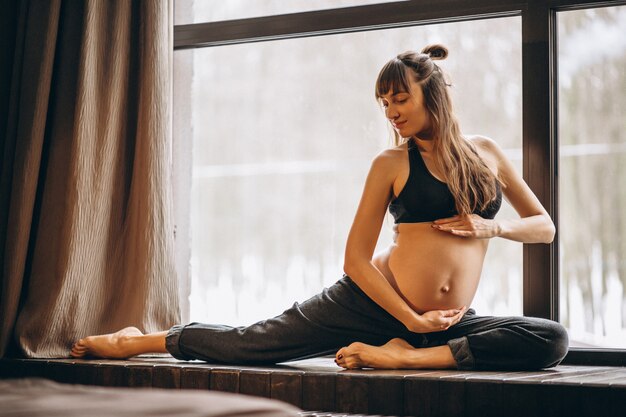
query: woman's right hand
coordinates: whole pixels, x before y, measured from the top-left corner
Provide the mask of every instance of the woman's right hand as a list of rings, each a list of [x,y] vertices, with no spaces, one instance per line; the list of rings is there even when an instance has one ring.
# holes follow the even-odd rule
[[[466,306],[459,309],[441,310],[435,310],[426,312],[418,316],[415,323],[411,326],[407,326],[409,330],[415,333],[427,333],[445,331],[460,321],[467,310]]]

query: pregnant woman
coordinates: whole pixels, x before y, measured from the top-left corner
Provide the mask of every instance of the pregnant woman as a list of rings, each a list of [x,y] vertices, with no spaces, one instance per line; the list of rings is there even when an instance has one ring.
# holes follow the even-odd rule
[[[439,44],[423,48],[422,53],[404,52],[382,67],[376,83],[376,96],[396,133],[396,146],[382,152],[373,160],[347,242],[343,278],[307,301],[295,304],[279,316],[244,327],[202,324],[177,325],[166,331],[144,335],[132,326],[112,334],[86,337],[73,344],[71,356],[122,358],[150,352],[167,352],[182,360],[198,359],[216,363],[243,364],[267,364],[333,353],[337,364],[345,368],[537,369],[557,365],[567,353],[568,335],[560,324],[544,319],[525,317],[480,317],[469,307],[477,289],[489,241],[497,237],[528,243],[551,243],[556,229],[548,214],[495,142],[485,137],[462,135],[454,114],[444,74],[434,61],[447,58],[448,50]],[[381,253],[373,254],[387,209],[395,219],[395,242]],[[494,221],[503,194],[519,214],[517,219]]]

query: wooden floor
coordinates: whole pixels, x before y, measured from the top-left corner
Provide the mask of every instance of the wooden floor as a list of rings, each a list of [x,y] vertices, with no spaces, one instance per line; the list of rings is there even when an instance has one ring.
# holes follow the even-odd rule
[[[37,376],[68,383],[112,386],[205,389],[234,392],[283,400],[306,410],[316,410],[340,413],[394,416],[545,416],[626,416],[626,367],[563,366],[539,372],[399,371],[364,370],[346,371],[336,366],[331,358],[318,358],[267,367],[240,367],[213,365],[200,362],[183,362],[167,357],[142,357],[124,361],[106,360],[74,360],[70,359],[36,360],[0,359],[0,378],[28,377]]]

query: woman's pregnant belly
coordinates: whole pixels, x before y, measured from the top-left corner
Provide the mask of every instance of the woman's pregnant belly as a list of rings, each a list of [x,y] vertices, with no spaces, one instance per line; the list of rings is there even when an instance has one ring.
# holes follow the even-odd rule
[[[430,223],[407,223],[398,225],[395,243],[386,250],[376,255],[373,260],[374,265],[379,269],[404,300],[418,313],[435,310],[469,307],[477,288],[488,243],[488,239],[475,239],[458,237],[432,228]]]

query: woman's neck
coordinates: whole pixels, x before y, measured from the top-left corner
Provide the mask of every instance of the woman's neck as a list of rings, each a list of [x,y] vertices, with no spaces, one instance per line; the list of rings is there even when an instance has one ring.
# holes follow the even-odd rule
[[[413,137],[412,140],[414,140],[417,145],[419,150],[422,152],[428,153],[432,153],[433,151],[434,145],[434,141],[431,139],[425,139],[417,137]]]

